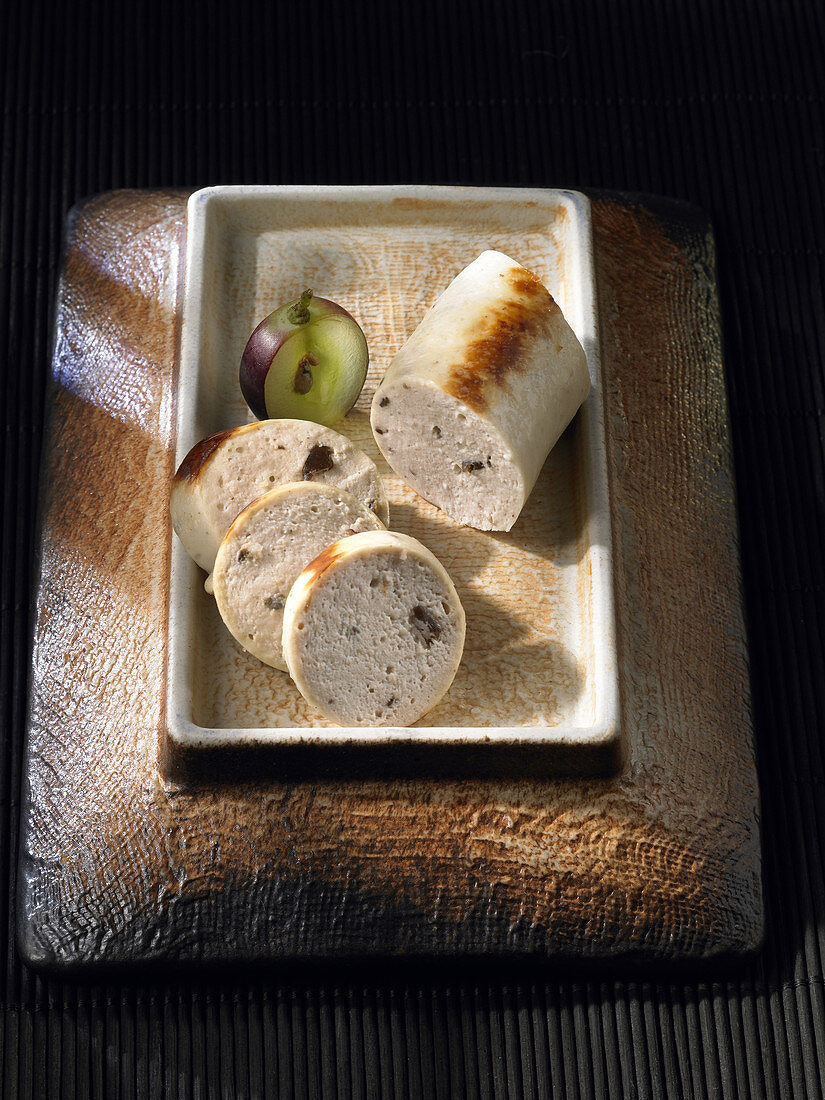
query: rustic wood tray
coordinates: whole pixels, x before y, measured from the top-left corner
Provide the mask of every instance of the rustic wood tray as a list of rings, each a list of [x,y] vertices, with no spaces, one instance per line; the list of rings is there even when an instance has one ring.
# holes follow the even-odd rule
[[[622,708],[628,759],[610,778],[530,778],[524,760],[490,760],[456,759],[453,776],[433,775],[425,758],[395,769],[392,757],[364,757],[337,775],[299,768],[272,780],[235,777],[171,780],[158,767],[162,747],[170,538],[168,522],[185,192],[123,192],[93,198],[70,215],[57,312],[50,410],[42,468],[41,529],[18,895],[19,947],[28,963],[52,969],[123,963],[268,960],[285,957],[477,953],[675,959],[744,952],[759,946],[763,927],[758,808],[729,437],[712,235],[699,212],[671,202],[612,195],[592,196],[607,421]]]

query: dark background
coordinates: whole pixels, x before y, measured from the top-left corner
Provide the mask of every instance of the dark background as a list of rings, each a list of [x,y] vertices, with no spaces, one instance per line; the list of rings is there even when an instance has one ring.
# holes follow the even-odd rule
[[[83,4],[12,3],[0,7],[0,148],[0,349],[4,402],[0,668],[0,877],[11,885],[0,918],[2,1033],[0,1040],[0,1091],[3,1097],[235,1097],[254,1096],[499,1097],[822,1096],[825,1085],[825,1018],[823,1014],[823,570],[823,249],[825,245],[825,7],[822,3],[630,0],[335,3]],[[302,966],[252,974],[146,975],[89,984],[37,979],[16,960],[12,932],[37,483],[53,296],[64,217],[74,201],[103,189],[241,183],[456,182],[622,190],[680,197],[706,209],[716,230],[762,796],[768,930],[764,954],[744,963],[670,973],[488,964]]]

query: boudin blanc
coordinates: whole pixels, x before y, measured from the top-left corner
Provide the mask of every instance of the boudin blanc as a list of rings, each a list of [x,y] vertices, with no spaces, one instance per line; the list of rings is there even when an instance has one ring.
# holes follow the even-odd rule
[[[312,422],[291,419],[258,421],[219,433],[197,443],[182,462],[173,479],[170,502],[173,526],[189,555],[208,573],[212,570],[220,542],[236,516],[258,496],[279,485],[291,482],[321,483],[345,490],[376,515],[383,525],[389,522],[389,510],[381,479],[372,460],[338,432]]]
[[[392,468],[415,490],[461,524],[485,530],[511,530],[550,451],[589,393],[590,379],[584,351],[558,305],[536,275],[501,253],[487,250],[453,279],[391,362],[372,401],[371,422],[377,444]]]
[[[240,513],[231,525],[219,547],[212,576],[213,591],[223,622],[241,646],[267,665],[286,670],[281,643],[284,609],[292,584],[306,566],[327,546],[343,537],[365,531],[384,530],[381,522],[369,508],[345,491],[328,485],[299,482],[280,486],[257,498]]]
[[[289,673],[304,698],[325,716],[342,726],[408,726],[433,708],[449,689],[461,661],[465,634],[465,615],[455,587],[438,559],[415,538],[389,531],[373,531],[344,538],[326,548],[298,577],[289,594],[284,612],[283,649]]]

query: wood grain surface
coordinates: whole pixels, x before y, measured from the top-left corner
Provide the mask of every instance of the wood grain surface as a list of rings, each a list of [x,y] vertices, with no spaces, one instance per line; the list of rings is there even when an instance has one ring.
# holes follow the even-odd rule
[[[713,245],[707,224],[689,207],[596,196],[594,214],[608,424],[623,710],[630,748],[622,773],[607,779],[313,778],[175,785],[160,777],[169,546],[168,485],[172,470],[176,319],[186,194],[175,192],[113,192],[85,203],[70,219],[57,314],[51,411],[42,470],[41,553],[34,641],[19,903],[19,944],[30,964],[63,968],[123,962],[272,959],[293,956],[490,953],[691,958],[753,950],[763,935],[758,804]]]

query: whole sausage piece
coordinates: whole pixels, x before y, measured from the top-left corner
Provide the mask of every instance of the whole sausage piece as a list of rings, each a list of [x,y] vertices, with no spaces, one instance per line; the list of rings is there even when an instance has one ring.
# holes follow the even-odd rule
[[[556,302],[537,276],[499,251],[485,251],[450,283],[391,362],[375,394],[370,414],[376,443],[391,467],[415,490],[461,524],[485,530],[509,530],[517,520],[550,451],[589,393],[590,381],[585,352]]]

